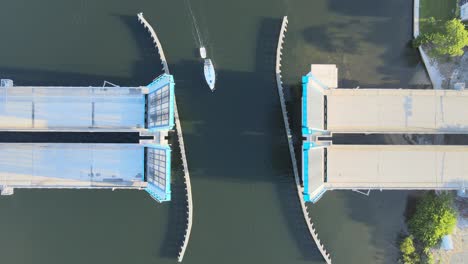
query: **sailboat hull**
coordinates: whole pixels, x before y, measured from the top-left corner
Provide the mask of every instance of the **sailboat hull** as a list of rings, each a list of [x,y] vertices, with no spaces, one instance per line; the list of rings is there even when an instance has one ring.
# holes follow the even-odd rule
[[[209,87],[212,91],[215,89],[215,83],[216,79],[214,67],[212,63],[211,59],[205,59],[204,68],[204,73],[206,81]]]

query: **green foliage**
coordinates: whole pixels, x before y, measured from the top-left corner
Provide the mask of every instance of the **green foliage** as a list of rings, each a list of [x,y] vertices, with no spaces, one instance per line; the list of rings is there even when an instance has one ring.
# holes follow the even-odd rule
[[[416,48],[422,45],[431,43],[434,39],[434,38],[435,33],[442,31],[442,28],[444,24],[440,21],[437,21],[434,17],[430,17],[424,20],[425,28],[424,33],[421,33],[417,38],[413,40],[413,47]]]
[[[422,257],[421,263],[426,264],[434,264],[434,258],[431,252],[427,252],[423,254],[423,259]]]
[[[400,249],[402,256],[402,262],[405,264],[415,264],[420,263],[420,259],[418,254],[416,253],[416,249],[413,242],[413,236],[409,236],[404,239],[400,245]]]
[[[428,34],[432,34],[441,31],[444,24],[441,20],[437,20],[433,17],[431,17],[425,20],[425,26],[426,28],[425,33]]]
[[[434,34],[424,33],[426,34],[420,34],[417,38],[413,40],[412,44],[414,48],[416,48],[422,45],[431,43],[432,42],[434,38],[433,39]]]
[[[458,17],[456,10],[459,5],[457,0],[420,0],[420,6],[419,10],[420,16],[420,27],[421,33],[428,33],[427,23],[428,19],[433,18],[438,21],[444,22],[454,18]]]
[[[468,45],[468,32],[466,29],[464,24],[458,19],[453,19],[446,22],[443,27],[441,31],[434,34],[432,42],[434,45],[434,50],[433,48],[434,55],[439,56],[447,55],[452,56],[460,56],[464,54],[463,48]]]
[[[427,193],[418,204],[416,211],[409,221],[409,228],[414,237],[423,244],[424,248],[434,247],[444,235],[450,234],[454,229],[456,222],[456,213],[453,207],[453,200],[451,194],[442,194],[438,196],[433,193]]]
[[[455,19],[449,20],[444,23],[437,22],[432,16],[426,22],[426,32],[420,35],[415,39],[413,41],[413,47],[418,47],[425,44],[432,44],[433,48],[431,51],[431,55],[438,57],[446,55],[453,57],[463,55],[463,48],[468,46],[468,32],[460,19]]]
[[[446,55],[451,56],[460,56],[464,54],[463,48],[468,45],[468,32],[466,29],[464,24],[458,19],[449,20],[444,23],[437,21],[433,18],[429,18],[426,22],[426,27],[427,29],[425,33],[421,34],[415,39],[413,41],[413,46],[418,47],[425,44],[432,44],[433,48],[431,51],[431,55],[438,57]]]
[[[402,242],[400,246],[400,249],[402,253],[406,255],[409,255],[413,254],[416,250],[414,246],[413,239],[413,237],[411,236],[407,236]]]

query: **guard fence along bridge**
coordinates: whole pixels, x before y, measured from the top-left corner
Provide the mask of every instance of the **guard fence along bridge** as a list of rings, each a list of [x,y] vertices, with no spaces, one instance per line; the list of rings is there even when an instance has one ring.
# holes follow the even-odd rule
[[[456,190],[464,192],[468,182],[468,146],[426,145],[339,145],[333,143],[333,133],[382,134],[386,133],[411,134],[468,134],[468,90],[428,90],[406,89],[337,89],[338,70],[335,65],[312,65],[310,73],[303,77],[302,114],[302,132],[303,140],[302,163],[303,197],[307,201],[316,202],[328,190]]]

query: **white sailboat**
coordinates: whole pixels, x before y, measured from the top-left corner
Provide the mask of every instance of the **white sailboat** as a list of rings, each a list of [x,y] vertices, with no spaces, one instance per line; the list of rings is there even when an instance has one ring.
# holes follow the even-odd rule
[[[211,59],[205,59],[204,66],[204,72],[205,78],[209,87],[210,87],[211,91],[214,91],[215,89],[215,81],[216,79],[214,67],[212,62]]]

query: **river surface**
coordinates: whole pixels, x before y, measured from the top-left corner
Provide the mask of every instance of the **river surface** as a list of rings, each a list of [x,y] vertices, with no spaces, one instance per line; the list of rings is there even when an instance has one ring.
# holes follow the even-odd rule
[[[211,94],[203,78],[202,62],[197,58],[198,39],[186,0],[163,1],[83,0],[75,1],[53,0],[4,0],[1,7],[0,26],[0,77],[13,79],[16,85],[101,85],[105,80],[121,85],[145,85],[162,72],[158,56],[147,33],[137,21],[136,14],[142,11],[159,35],[176,82],[176,92],[185,136],[188,161],[191,172],[194,201],[194,220],[191,240],[184,260],[186,264],[225,263],[276,263],[281,264],[324,263],[308,233],[298,204],[274,77],[275,48],[282,16],[289,15],[289,23],[283,57],[283,78],[287,87],[294,87],[309,69],[311,63],[333,63],[338,65],[340,87],[426,87],[428,81],[417,54],[409,47],[412,31],[412,1],[338,0],[243,0],[231,1],[207,0],[191,1],[191,8],[196,19],[202,41],[217,70],[217,91]],[[17,190],[13,196],[0,198],[0,244],[1,262],[10,264],[155,263],[176,263],[175,258],[185,226],[184,196],[180,173],[174,172],[173,203],[156,204],[144,191]],[[372,192],[369,197],[352,192],[335,191],[326,193],[319,203],[309,207],[320,237],[336,263],[395,263],[398,252],[396,241],[403,227],[408,192]],[[180,169],[176,161],[173,168]]]

